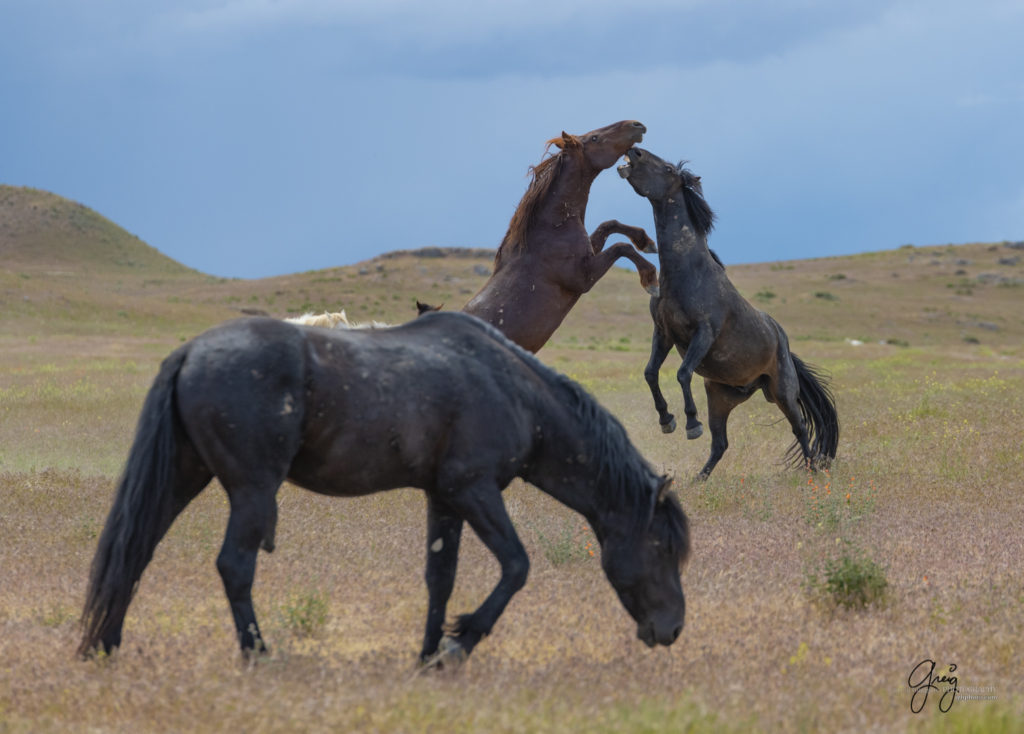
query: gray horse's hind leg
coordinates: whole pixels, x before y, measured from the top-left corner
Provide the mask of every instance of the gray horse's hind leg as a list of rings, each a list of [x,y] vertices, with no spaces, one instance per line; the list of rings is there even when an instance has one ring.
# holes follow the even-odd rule
[[[702,480],[707,479],[728,448],[727,423],[729,415],[734,408],[749,398],[751,391],[705,380],[705,390],[707,397],[709,426],[711,434],[711,451],[708,459],[697,478]]]
[[[774,397],[774,401],[790,424],[796,443],[789,455],[796,462],[795,450],[798,445],[803,457],[803,463],[807,468],[816,469],[815,458],[810,447],[808,428],[799,401],[799,381],[795,370],[787,355],[787,359],[779,361],[778,374],[774,383],[768,387]]]

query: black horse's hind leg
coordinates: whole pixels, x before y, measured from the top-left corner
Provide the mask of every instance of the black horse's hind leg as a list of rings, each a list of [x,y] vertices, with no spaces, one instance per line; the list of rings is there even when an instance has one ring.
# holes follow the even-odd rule
[[[703,360],[710,348],[714,340],[714,334],[710,325],[706,323],[701,323],[686,349],[681,365],[677,373],[677,379],[684,394],[684,411],[687,417],[686,428],[686,438],[692,440],[698,438],[702,435],[703,431],[702,425],[697,418],[697,409],[692,396],[691,383],[693,373]]]
[[[443,633],[447,603],[454,587],[463,522],[462,518],[454,514],[439,501],[427,495],[427,543],[425,577],[428,593],[428,607],[423,645],[420,655],[420,663],[426,663],[438,652]]]
[[[707,397],[709,426],[711,434],[711,451],[708,459],[697,478],[702,480],[707,479],[721,458],[728,446],[727,429],[727,423],[729,415],[734,408],[750,397],[752,391],[709,381],[705,378],[705,389]]]
[[[260,634],[253,607],[251,593],[255,572],[257,553],[261,545],[270,551],[273,547],[273,538],[277,515],[276,498],[276,485],[258,486],[246,485],[228,487],[231,510],[224,542],[217,560],[217,567],[221,576],[234,620],[243,655],[247,656],[252,652],[264,653],[267,649]]]
[[[667,410],[667,403],[660,388],[659,379],[659,372],[672,346],[670,339],[662,333],[656,324],[654,331],[649,361],[644,371],[644,376],[650,390],[657,411],[662,432],[667,433],[673,432],[676,427],[675,417]]]
[[[508,515],[498,486],[491,480],[479,480],[445,496],[448,505],[468,522],[483,543],[494,555],[501,567],[501,575],[498,583],[483,603],[471,614],[461,615],[451,627],[452,640],[463,655],[469,655],[482,638],[488,635],[513,595],[526,583],[529,567],[529,559]]]

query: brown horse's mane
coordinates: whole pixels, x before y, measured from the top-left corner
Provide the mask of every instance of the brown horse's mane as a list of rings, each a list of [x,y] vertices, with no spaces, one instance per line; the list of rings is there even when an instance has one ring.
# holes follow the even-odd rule
[[[552,145],[560,148],[559,152],[543,159],[540,163],[529,168],[532,180],[511,219],[508,229],[496,254],[494,264],[495,272],[501,267],[503,255],[509,255],[526,248],[526,236],[535,221],[540,203],[546,199],[554,182],[558,177],[569,156],[579,155],[582,151],[582,142],[577,136],[566,135],[549,140],[546,145],[545,156]]]

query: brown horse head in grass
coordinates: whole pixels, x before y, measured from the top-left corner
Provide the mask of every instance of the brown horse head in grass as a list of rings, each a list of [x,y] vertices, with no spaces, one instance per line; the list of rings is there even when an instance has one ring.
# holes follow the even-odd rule
[[[645,372],[664,433],[673,431],[677,425],[660,390],[658,372],[673,345],[684,358],[676,376],[683,390],[687,438],[694,439],[703,434],[689,385],[694,372],[704,377],[711,433],[711,453],[699,476],[708,477],[728,446],[726,426],[730,411],[760,389],[768,401],[776,404],[790,423],[795,439],[789,457],[812,468],[828,465],[835,457],[840,429],[834,399],[824,378],[790,351],[787,334],[771,316],[753,307],[731,284],[719,259],[708,249],[707,241],[715,216],[704,198],[700,179],[682,165],[673,165],[646,150],[635,147],[626,153],[627,162],[617,169],[638,194],[651,201],[656,225],[660,265],[660,295],[651,299],[650,307],[654,325],[651,356]]]
[[[429,600],[421,659],[428,666],[459,662],[489,633],[512,597],[525,584],[530,562],[502,500],[502,490],[518,476],[585,516],[601,545],[602,568],[637,627],[637,636],[648,646],[673,644],[681,632],[686,611],[679,570],[690,548],[687,519],[668,486],[633,446],[621,424],[575,383],[546,366],[485,323],[464,313],[429,313],[396,328],[328,329],[263,318],[240,319],[213,328],[173,352],[163,363],[143,405],[135,438],[95,555],[83,615],[82,655],[119,646],[127,607],[157,545],[179,513],[216,477],[228,495],[230,510],[224,541],[217,561],[243,653],[265,651],[251,596],[258,549],[274,550],[278,488],[284,480],[326,496],[356,496],[403,487],[421,488],[427,500],[426,579]],[[454,586],[463,523],[468,523],[500,564],[500,580],[476,611],[458,617],[444,639],[446,607]]]
[[[657,269],[638,252],[656,253],[656,246],[643,229],[622,224],[615,220],[605,221],[589,235],[584,222],[591,184],[600,172],[612,166],[634,144],[641,141],[646,129],[639,121],[626,120],[579,135],[562,134],[547,143],[558,151],[531,168],[532,179],[510,222],[509,228],[496,254],[494,273],[463,310],[492,324],[523,348],[535,352],[545,344],[583,293],[589,291],[619,258],[626,257],[637,267],[642,286],[652,294],[657,291]],[[610,234],[620,234],[630,239],[633,245],[623,242],[604,247]]]

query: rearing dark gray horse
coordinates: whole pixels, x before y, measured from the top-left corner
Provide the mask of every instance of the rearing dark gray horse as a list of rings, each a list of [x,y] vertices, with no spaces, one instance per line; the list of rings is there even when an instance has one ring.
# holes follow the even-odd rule
[[[728,446],[726,425],[730,411],[758,390],[779,407],[791,425],[796,440],[786,458],[813,468],[829,465],[835,456],[840,430],[833,396],[821,375],[790,352],[787,336],[780,325],[769,315],[753,307],[731,284],[720,261],[707,247],[707,238],[715,217],[703,196],[699,178],[680,165],[673,165],[643,149],[634,147],[626,152],[627,162],[617,169],[638,194],[650,200],[655,219],[660,267],[659,294],[649,302],[654,325],[651,354],[645,373],[664,432],[672,432],[677,426],[659,387],[658,371],[674,345],[683,358],[677,376],[684,395],[687,438],[694,439],[703,434],[689,384],[694,372],[704,377],[712,439],[710,455],[699,477],[707,479]]]

